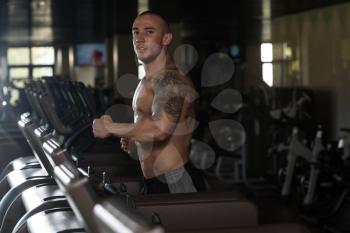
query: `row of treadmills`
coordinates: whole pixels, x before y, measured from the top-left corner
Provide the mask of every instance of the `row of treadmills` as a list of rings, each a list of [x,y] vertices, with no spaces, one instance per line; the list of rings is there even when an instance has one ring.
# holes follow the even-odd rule
[[[79,83],[52,77],[30,82],[26,88],[26,94],[32,109],[31,113],[23,113],[17,124],[32,149],[33,155],[21,157],[14,160],[3,169],[0,176],[0,233],[73,233],[78,232],[101,233],[137,233],[146,232],[150,233],[167,232],[265,232],[287,233],[310,232],[303,225],[294,224],[258,225],[258,211],[255,205],[238,192],[205,192],[199,193],[142,195],[140,191],[142,182],[142,175],[137,161],[128,156],[120,150],[116,140],[96,141],[91,132],[91,123],[96,114],[96,104],[94,100],[92,90]]]

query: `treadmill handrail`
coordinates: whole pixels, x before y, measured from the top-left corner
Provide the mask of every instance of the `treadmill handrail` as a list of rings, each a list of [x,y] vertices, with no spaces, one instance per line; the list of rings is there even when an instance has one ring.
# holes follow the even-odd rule
[[[100,233],[163,233],[164,231],[162,227],[158,226],[152,226],[135,214],[128,210],[115,200],[113,199],[109,199],[100,203],[96,204],[93,210],[93,213],[99,226]]]
[[[69,161],[65,161],[65,162],[58,166],[54,167],[54,177],[61,190],[67,194],[67,198],[69,203],[78,219],[85,225],[86,230],[90,233],[99,233],[98,229],[93,217],[92,212],[93,208],[96,203],[97,198],[91,186],[87,177],[82,177],[77,168]]]

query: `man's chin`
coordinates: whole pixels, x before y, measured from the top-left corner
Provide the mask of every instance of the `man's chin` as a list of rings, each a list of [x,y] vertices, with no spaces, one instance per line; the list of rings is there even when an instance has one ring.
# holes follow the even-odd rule
[[[142,62],[142,64],[146,64],[150,62],[151,59],[147,57],[138,57],[138,60]]]
[[[144,62],[147,58],[145,56],[138,54],[137,56],[138,60],[142,62],[143,64]]]

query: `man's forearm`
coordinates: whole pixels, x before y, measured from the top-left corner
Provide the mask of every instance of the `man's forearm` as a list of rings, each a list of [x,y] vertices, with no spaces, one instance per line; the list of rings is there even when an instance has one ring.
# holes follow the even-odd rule
[[[118,137],[124,137],[132,139],[136,141],[147,142],[161,141],[166,139],[169,135],[166,131],[161,129],[161,126],[158,126],[156,122],[150,119],[144,119],[134,123],[109,123],[106,127],[109,133],[110,133]]]

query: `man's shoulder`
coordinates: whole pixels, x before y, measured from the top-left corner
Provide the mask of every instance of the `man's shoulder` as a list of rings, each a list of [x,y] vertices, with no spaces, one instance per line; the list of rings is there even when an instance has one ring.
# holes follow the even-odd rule
[[[172,65],[166,67],[157,80],[157,84],[161,86],[178,85],[190,86],[191,87],[194,85],[188,75],[179,69],[174,65]]]

